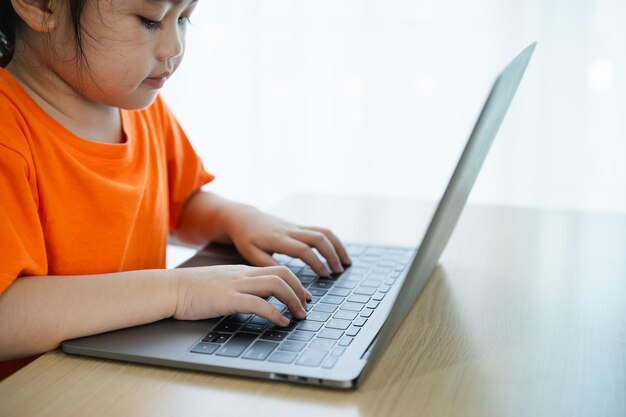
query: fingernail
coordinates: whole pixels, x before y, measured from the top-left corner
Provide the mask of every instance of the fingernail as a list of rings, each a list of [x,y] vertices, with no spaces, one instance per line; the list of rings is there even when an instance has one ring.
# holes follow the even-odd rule
[[[312,297],[312,293],[310,293],[307,289],[306,291],[309,301]]]
[[[281,324],[285,325],[285,326],[289,324],[290,322],[290,321],[287,317],[283,316],[282,317],[280,320]]]
[[[302,317],[305,318],[307,313],[306,312],[305,308],[302,308],[301,306],[300,312]]]

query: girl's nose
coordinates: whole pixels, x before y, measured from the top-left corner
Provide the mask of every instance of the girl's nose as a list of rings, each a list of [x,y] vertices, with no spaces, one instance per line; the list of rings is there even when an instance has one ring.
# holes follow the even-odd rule
[[[164,31],[160,44],[157,58],[162,61],[171,61],[181,57],[184,52],[184,30],[177,26],[169,30]]]

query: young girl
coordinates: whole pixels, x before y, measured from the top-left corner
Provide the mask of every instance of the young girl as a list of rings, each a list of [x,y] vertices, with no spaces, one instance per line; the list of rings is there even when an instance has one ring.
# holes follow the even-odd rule
[[[339,240],[327,229],[299,226],[199,189],[211,180],[158,91],[177,68],[184,54],[186,27],[197,0],[0,0],[0,111],[0,362],[52,350],[63,340],[156,321],[168,317],[184,320],[205,319],[239,312],[256,314],[284,327],[290,321],[261,297],[274,296],[287,305],[294,317],[304,319],[310,294],[287,268],[278,266],[271,255],[276,252],[300,258],[321,276],[341,272],[351,261]],[[195,244],[211,241],[232,243],[250,263],[260,267],[226,266],[164,270],[168,233]],[[328,267],[317,257],[313,247],[326,259]]]

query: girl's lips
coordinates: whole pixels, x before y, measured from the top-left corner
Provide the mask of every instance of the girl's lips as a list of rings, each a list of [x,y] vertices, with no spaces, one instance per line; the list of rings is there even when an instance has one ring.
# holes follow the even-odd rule
[[[147,78],[143,81],[148,85],[153,88],[162,88],[165,83],[165,82],[170,75],[171,74],[164,74],[154,77]]]

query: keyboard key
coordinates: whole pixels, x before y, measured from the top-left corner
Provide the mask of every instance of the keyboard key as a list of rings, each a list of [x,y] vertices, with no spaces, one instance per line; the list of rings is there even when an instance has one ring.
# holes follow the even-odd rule
[[[357,294],[353,294],[346,300],[350,302],[363,303],[363,304],[366,303],[370,300],[370,297],[366,295]]]
[[[322,364],[322,368],[327,369],[332,369],[335,365],[337,363],[338,359],[337,357],[328,356],[323,362]]]
[[[288,338],[288,340],[293,340],[307,342],[311,340],[315,335],[315,333],[308,331],[304,331],[294,330],[296,331],[292,332]]]
[[[392,287],[388,285],[384,285],[380,287],[379,291],[383,293],[387,293],[390,289]]]
[[[244,323],[254,315],[252,314],[248,314],[238,313],[228,317],[227,321],[230,322],[243,324]]]
[[[313,332],[317,332],[322,327],[323,323],[314,321],[312,321],[305,320],[300,322],[299,323],[296,328],[299,330],[303,330]]]
[[[361,294],[371,296],[376,293],[376,289],[375,288],[359,286],[354,292],[354,294]]]
[[[358,327],[352,326],[345,332],[346,336],[351,336],[353,337],[357,335],[361,329]]]
[[[290,266],[298,267],[302,268],[306,266],[306,264],[301,259],[297,258],[292,258],[288,263],[287,265]]]
[[[235,333],[227,343],[223,345],[221,349],[215,354],[219,356],[237,357],[256,339],[257,335],[249,333]]]
[[[342,336],[344,332],[340,330],[336,329],[331,329],[325,328],[323,329],[317,333],[318,337],[330,339],[337,340]]]
[[[357,282],[353,282],[345,280],[338,280],[335,284],[334,288],[339,288],[352,289],[356,288],[358,284]]]
[[[364,275],[359,274],[345,273],[347,274],[342,275],[341,280],[343,282],[350,282],[354,284],[358,284],[364,277]]]
[[[359,256],[366,250],[367,246],[361,245],[347,245],[346,249],[348,253],[351,257],[357,257]]]
[[[377,308],[379,304],[379,301],[371,301],[366,304],[366,308],[373,309]]]
[[[340,308],[341,310],[356,311],[358,312],[359,311],[363,308],[363,304],[350,302],[345,302]]]
[[[333,288],[327,293],[330,295],[345,297],[349,295],[351,291],[352,290],[345,288]]]
[[[379,301],[380,301],[384,298],[386,294],[385,293],[377,292],[376,294],[372,296],[372,300]]]
[[[362,287],[363,286],[370,287],[378,288],[381,284],[382,286],[382,281],[378,280],[368,279],[361,282]]]
[[[320,288],[308,288],[309,291],[312,295],[317,296],[324,296],[327,292],[327,290]]]
[[[284,363],[288,364],[293,362],[297,356],[297,353],[290,352],[284,351],[275,351],[270,357],[268,360],[269,362]]]
[[[328,328],[338,329],[342,330],[346,330],[351,325],[351,321],[347,320],[337,319],[332,319],[330,320],[329,320],[325,327]]]
[[[377,257],[379,257],[383,255],[385,253],[386,249],[381,247],[366,247],[366,249],[364,252],[364,254],[369,255],[373,255]]]
[[[289,264],[288,263],[292,258],[286,255],[276,253],[271,256],[280,264],[283,265]]]
[[[323,322],[327,321],[330,318],[331,314],[326,312],[319,312],[316,311],[309,313],[306,318],[306,320],[316,321]]]
[[[225,342],[230,338],[231,334],[225,333],[210,332],[202,341],[205,342],[209,342],[218,343],[220,344]]]
[[[308,300],[307,303],[312,304],[313,304],[317,303],[320,299],[320,297],[318,296],[313,295],[311,299],[312,300]]]
[[[285,339],[288,335],[288,333],[277,331],[268,330],[259,338],[267,340],[281,341]]]
[[[308,349],[302,353],[296,362],[297,365],[315,367],[319,366],[324,358],[327,354],[327,352],[319,350],[314,350]]]
[[[213,331],[222,332],[227,332],[232,333],[238,330],[242,327],[241,324],[233,323],[225,321],[218,323],[218,325],[213,330]]]
[[[338,308],[338,305],[320,303],[320,304],[315,305],[313,311],[332,313]]]
[[[353,337],[344,336],[338,343],[339,346],[345,347],[349,346],[353,339]]]
[[[363,276],[369,272],[369,268],[368,267],[358,266],[354,266],[348,270],[348,274],[353,275],[358,275]]]
[[[273,325],[268,329],[274,331],[279,331],[288,332],[294,329],[296,326],[298,322],[294,320],[292,320],[287,326],[283,327],[284,326]]]
[[[245,353],[242,357],[243,359],[260,360],[265,360],[270,354],[279,344],[275,342],[272,342],[259,340],[254,343]]]
[[[264,331],[266,327],[265,325],[253,323],[249,323],[245,325],[244,325],[241,330],[246,332],[255,333],[260,333]]]
[[[334,283],[333,281],[325,279],[321,280],[319,280],[312,284],[314,285],[310,286],[313,288],[328,289],[332,287]]]
[[[361,317],[369,318],[372,314],[374,310],[372,309],[364,309],[360,314]]]
[[[283,303],[275,299],[272,299],[269,303],[280,312],[284,311],[286,307],[287,306]]]
[[[315,277],[317,276],[313,270],[310,266],[307,265],[303,267],[303,268],[299,274],[299,276],[311,276]]]
[[[363,317],[358,317],[353,323],[354,326],[361,327],[367,322],[367,319]]]
[[[353,320],[357,317],[358,313],[358,312],[344,310],[340,310],[335,313],[333,317],[339,319],[349,320]]]
[[[335,341],[331,339],[325,339],[317,338],[312,341],[311,342],[308,347],[311,349],[315,349],[319,350],[330,351],[333,347],[335,345]]]
[[[210,354],[214,353],[221,345],[212,343],[205,343],[201,342],[197,344],[191,349],[191,352],[195,353]]]
[[[267,325],[272,324],[272,322],[264,318],[258,316],[254,316],[248,323],[248,324],[252,324],[252,323],[256,324]]]
[[[333,304],[341,304],[344,300],[344,298],[342,297],[335,296],[329,295],[327,295],[323,297],[320,302],[322,303]]]
[[[303,285],[307,285],[311,283],[317,279],[317,276],[313,275],[303,274],[302,273],[298,275],[298,277],[300,281]]]
[[[202,342],[213,342],[219,337],[220,333],[216,332],[210,332],[209,334],[205,336],[202,340]],[[229,334],[228,336],[230,336]]]
[[[293,352],[299,352],[303,350],[306,345],[306,343],[304,342],[300,342],[296,341],[286,340],[279,345],[278,350],[281,350]]]
[[[331,353],[330,355],[334,357],[339,357],[345,352],[346,348],[346,347],[341,346],[337,346]]]

